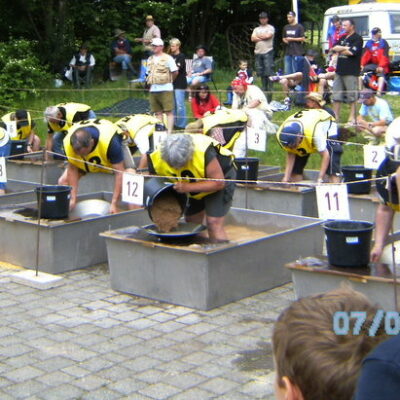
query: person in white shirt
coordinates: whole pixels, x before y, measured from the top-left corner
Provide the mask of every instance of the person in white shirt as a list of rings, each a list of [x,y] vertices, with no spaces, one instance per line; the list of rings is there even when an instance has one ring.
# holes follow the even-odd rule
[[[95,59],[93,55],[89,51],[88,45],[84,43],[80,46],[78,53],[74,54],[70,62],[70,66],[73,70],[73,82],[75,88],[81,88],[81,82],[83,81],[86,87],[90,87],[92,77],[92,73],[95,65]]]

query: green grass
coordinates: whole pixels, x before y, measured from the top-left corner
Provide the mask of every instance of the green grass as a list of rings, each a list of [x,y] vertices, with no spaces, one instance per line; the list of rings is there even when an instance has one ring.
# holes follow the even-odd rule
[[[14,109],[25,108],[30,111],[37,124],[37,131],[44,141],[47,133],[46,125],[43,120],[43,111],[48,106],[63,102],[78,102],[88,104],[95,110],[110,106],[129,97],[144,98],[148,97],[147,93],[140,87],[132,88],[128,86],[127,80],[113,82],[96,82],[90,90],[75,90],[69,84],[57,89],[51,87],[40,91],[38,96],[14,105]],[[263,164],[285,166],[285,153],[278,145],[274,135],[269,135],[266,153],[251,151],[249,155],[259,157]],[[362,146],[351,145],[351,143],[367,143],[360,135],[350,139],[350,144],[344,146],[344,153],[342,159],[342,165],[363,164],[363,153]],[[221,101],[224,102],[226,97],[225,91],[234,76],[232,72],[219,70],[214,73],[214,77]],[[299,107],[293,107],[291,111],[274,113],[273,120],[278,125],[290,115],[298,111]],[[394,96],[384,96],[391,106],[395,118],[400,105],[400,97]],[[320,161],[319,155],[312,155],[306,168],[318,169]],[[346,122],[349,112],[348,107],[343,105],[340,120]],[[282,92],[274,93],[274,100],[281,101],[284,96]],[[191,116],[190,105],[187,105],[188,116]],[[274,90],[279,91],[279,84],[275,84]],[[215,90],[214,86],[210,82],[210,89]],[[114,121],[120,117],[109,118]],[[255,83],[260,85],[259,80]]]

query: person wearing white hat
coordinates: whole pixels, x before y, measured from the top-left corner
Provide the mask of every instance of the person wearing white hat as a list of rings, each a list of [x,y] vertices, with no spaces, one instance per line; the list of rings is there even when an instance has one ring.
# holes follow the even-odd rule
[[[174,124],[174,105],[173,82],[178,74],[178,68],[173,58],[164,52],[164,41],[160,38],[154,38],[151,43],[153,54],[147,61],[147,76],[146,81],[150,87],[149,91],[150,97],[150,104],[151,110],[162,123],[163,121],[163,114],[166,114],[167,118],[167,132],[171,134]]]

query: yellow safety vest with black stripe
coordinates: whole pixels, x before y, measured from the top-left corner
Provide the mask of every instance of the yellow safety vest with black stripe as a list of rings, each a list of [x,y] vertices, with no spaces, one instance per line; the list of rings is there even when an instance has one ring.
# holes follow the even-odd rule
[[[144,127],[148,125],[154,125],[161,123],[159,119],[150,115],[144,114],[137,114],[135,115],[130,115],[126,117],[122,118],[115,123],[119,128],[119,132],[123,133],[120,127],[125,126],[128,130],[130,137],[134,140],[137,133]],[[154,130],[150,132],[151,136]]]
[[[155,171],[157,175],[169,177],[173,176],[180,177],[183,182],[190,182],[190,178],[197,178],[202,179],[206,178],[205,154],[210,145],[213,145],[219,155],[229,157],[232,161],[234,157],[230,151],[224,148],[215,140],[206,136],[195,134],[191,134],[194,144],[194,151],[192,157],[184,167],[180,169],[176,169],[170,166],[162,159],[160,146],[152,153],[149,155]],[[189,196],[196,199],[200,199],[214,192],[202,192],[200,193],[190,193]],[[174,179],[168,178],[172,181]]]
[[[239,137],[243,131],[245,123],[247,122],[248,118],[247,114],[241,110],[218,110],[214,113],[206,116],[202,118],[203,126],[203,134],[209,135],[212,128],[219,126],[224,130],[224,137],[226,142],[223,147],[230,150],[233,148],[235,142]],[[234,134],[231,136],[232,132]]]
[[[298,112],[295,114],[288,117],[280,127],[277,133],[277,139],[280,146],[288,152],[293,153],[299,156],[305,156],[309,154],[315,153],[318,151],[314,144],[314,134],[317,123],[329,120],[335,121],[334,117],[324,110],[320,109],[307,109]],[[303,138],[296,148],[293,149],[282,145],[280,141],[280,135],[285,125],[292,123],[293,122],[299,123],[302,126]]]
[[[27,117],[28,125],[23,126],[19,128],[17,128],[17,136],[12,137],[9,139],[14,140],[24,140],[31,134],[32,126],[32,122],[31,117],[29,112],[27,112]],[[15,115],[14,111],[3,116],[1,119],[4,123],[13,122],[11,121],[16,121]]]
[[[107,156],[107,152],[112,139],[117,132],[117,126],[110,121],[102,119],[96,119],[98,120],[82,121],[74,124],[69,130],[63,141],[66,156],[71,164],[83,171],[90,172],[114,173],[111,170],[100,168],[95,165],[85,163],[85,161],[107,167],[112,168],[112,165]],[[97,143],[93,150],[87,155],[83,157],[76,154],[71,144],[71,135],[78,129],[84,128],[87,127],[95,127],[99,132],[99,138]]]
[[[64,108],[66,113],[65,118],[65,125],[61,126],[59,123],[48,122],[49,127],[55,132],[68,130],[73,124],[74,115],[78,112],[84,112],[88,111],[92,108],[85,104],[69,102],[70,103],[60,103],[55,106]]]

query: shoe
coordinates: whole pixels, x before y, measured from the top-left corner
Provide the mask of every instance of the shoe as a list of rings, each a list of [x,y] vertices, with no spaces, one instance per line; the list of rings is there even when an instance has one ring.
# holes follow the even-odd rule
[[[232,104],[233,103],[227,101],[222,104],[226,106],[231,106]]]
[[[276,75],[274,76],[270,76],[269,79],[270,81],[275,82],[279,82],[281,78],[280,76]]]
[[[285,108],[284,109],[285,111],[289,111],[291,109],[291,105],[292,101],[290,97],[286,97],[283,102]]]

